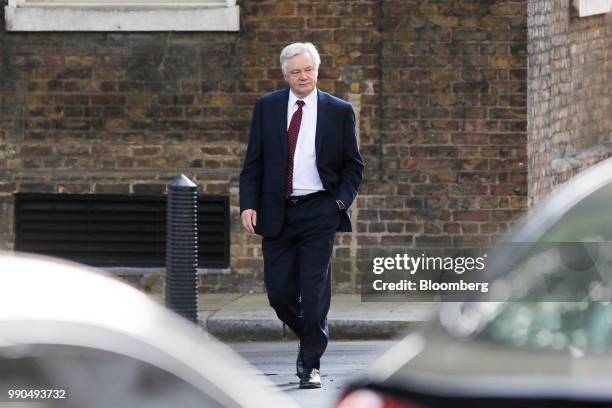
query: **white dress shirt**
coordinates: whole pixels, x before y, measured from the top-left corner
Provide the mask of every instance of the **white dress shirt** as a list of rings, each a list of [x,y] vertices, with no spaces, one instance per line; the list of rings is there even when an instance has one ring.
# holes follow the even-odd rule
[[[302,109],[303,113],[296,148],[294,159],[293,178],[293,191],[292,196],[306,195],[314,192],[324,190],[316,165],[316,157],[315,142],[317,118],[317,89],[315,88],[309,95],[302,99],[305,103]],[[290,90],[288,103],[287,120],[287,129],[288,129],[292,116],[298,109],[297,101],[299,98]]]

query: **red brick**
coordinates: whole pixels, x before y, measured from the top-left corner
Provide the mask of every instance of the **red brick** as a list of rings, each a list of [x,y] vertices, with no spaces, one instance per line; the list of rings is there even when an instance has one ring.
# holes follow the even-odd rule
[[[484,222],[490,220],[490,212],[486,210],[476,210],[472,211],[455,211],[453,214],[453,221],[463,221]]]

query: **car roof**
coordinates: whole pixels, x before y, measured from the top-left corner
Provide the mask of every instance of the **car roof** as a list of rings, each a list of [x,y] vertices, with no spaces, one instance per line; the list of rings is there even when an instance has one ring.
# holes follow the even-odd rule
[[[501,242],[535,242],[539,238],[577,204],[594,192],[612,183],[612,157],[598,163],[581,172],[565,183],[561,185],[547,198],[528,211],[527,218],[528,222],[524,223],[510,235]]]

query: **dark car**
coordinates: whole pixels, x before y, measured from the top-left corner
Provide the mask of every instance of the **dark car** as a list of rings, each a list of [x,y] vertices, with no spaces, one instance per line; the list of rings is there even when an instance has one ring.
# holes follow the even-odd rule
[[[213,407],[294,407],[295,403],[277,390],[273,384],[225,346],[208,337],[194,325],[156,303],[134,288],[82,266],[44,258],[0,253],[0,403],[27,402],[23,404],[8,406],[96,408]]]
[[[435,322],[422,332],[410,334],[391,348],[374,363],[365,376],[347,388],[338,408],[487,407],[612,407],[612,158],[590,168],[567,183],[555,194],[530,212],[512,235],[498,244],[486,273],[492,289],[474,301],[443,304]]]

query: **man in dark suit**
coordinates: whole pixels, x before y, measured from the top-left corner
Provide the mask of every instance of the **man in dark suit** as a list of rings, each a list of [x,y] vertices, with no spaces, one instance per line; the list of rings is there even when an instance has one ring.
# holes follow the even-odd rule
[[[280,56],[281,67],[289,88],[270,93],[258,99],[254,108],[249,141],[240,180],[240,199],[241,221],[246,231],[263,236],[264,281],[270,303],[280,320],[290,327],[300,340],[296,369],[300,380],[300,388],[320,388],[320,359],[326,349],[329,337],[327,322],[331,293],[331,258],[336,231],[351,231],[349,209],[355,198],[362,179],[363,165],[356,138],[354,113],[350,104],[317,89],[317,80],[320,56],[312,43],[294,43],[284,48]]]

